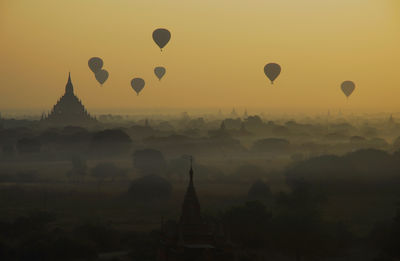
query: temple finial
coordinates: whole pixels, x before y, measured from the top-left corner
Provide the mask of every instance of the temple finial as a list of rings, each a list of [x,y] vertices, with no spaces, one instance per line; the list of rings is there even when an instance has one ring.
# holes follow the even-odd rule
[[[193,156],[190,156],[190,173],[189,171],[190,175],[190,180],[192,183],[193,179]]]
[[[65,90],[66,94],[73,94],[73,87],[71,79],[71,75],[69,71],[68,80],[66,85],[66,89]]]

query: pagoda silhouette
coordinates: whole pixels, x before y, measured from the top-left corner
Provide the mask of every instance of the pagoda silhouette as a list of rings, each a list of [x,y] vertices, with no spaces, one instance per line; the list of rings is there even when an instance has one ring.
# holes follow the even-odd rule
[[[161,235],[160,246],[158,256],[158,261],[220,261],[235,260],[236,254],[235,255],[234,247],[229,238],[229,235],[222,225],[205,222],[202,217],[200,204],[197,196],[193,180],[193,169],[191,165],[189,173],[189,184],[183,201],[181,217],[178,223],[174,221],[162,222],[161,229]]]
[[[74,88],[71,80],[71,76],[69,72],[68,80],[66,85],[64,94],[57,102],[53,107],[51,111],[48,115],[43,114],[41,118],[41,124],[45,125],[60,126],[90,126],[97,123],[97,120],[88,113],[81,101],[74,93]]]

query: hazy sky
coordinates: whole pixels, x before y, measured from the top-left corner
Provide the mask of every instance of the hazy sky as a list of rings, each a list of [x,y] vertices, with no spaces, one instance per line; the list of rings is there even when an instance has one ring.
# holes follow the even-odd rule
[[[152,108],[261,108],[279,111],[303,111],[337,109],[356,111],[400,111],[400,0],[151,0],[0,0],[0,110],[26,109],[48,110],[64,92],[68,71],[71,71],[75,91],[89,110]],[[110,76],[104,87],[100,87],[87,65],[88,59],[94,56],[102,57]],[[158,27],[169,28],[173,37],[162,54],[151,38],[152,31]],[[268,61],[282,64],[283,72],[272,88],[263,73],[263,67]],[[340,83],[345,80],[353,80],[358,85],[348,102],[340,90]],[[146,86],[139,97],[131,88],[129,83],[133,77],[145,78]],[[165,66],[168,71],[160,83],[153,74],[153,68],[160,65]]]

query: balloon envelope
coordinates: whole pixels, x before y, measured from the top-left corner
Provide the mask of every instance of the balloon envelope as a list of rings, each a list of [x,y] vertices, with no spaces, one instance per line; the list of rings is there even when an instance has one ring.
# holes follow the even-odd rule
[[[166,71],[167,70],[163,67],[156,67],[154,70],[154,72],[158,79],[161,80],[164,75],[165,75]]]
[[[342,83],[341,88],[343,92],[346,96],[347,97],[348,97],[352,94],[355,89],[355,85],[354,82],[350,81],[346,81]]]
[[[98,72],[102,69],[103,65],[103,60],[101,58],[97,57],[92,57],[94,58],[89,59],[88,64],[90,69],[93,73],[97,73]]]
[[[141,78],[134,78],[133,80],[132,78],[131,85],[133,89],[137,94],[138,96],[139,94],[144,87],[145,85],[145,81]]]
[[[167,29],[159,28],[154,31],[152,35],[154,41],[160,48],[161,49],[166,46],[166,44],[170,41],[171,35],[171,34]]]
[[[101,71],[98,71],[95,75],[96,80],[101,84],[102,84],[107,80],[109,75],[108,71],[104,70],[99,70]]]
[[[281,71],[281,66],[278,64],[274,63],[270,63],[266,65],[265,64],[264,71],[265,75],[268,77],[272,84],[273,84],[274,80],[280,75]]]

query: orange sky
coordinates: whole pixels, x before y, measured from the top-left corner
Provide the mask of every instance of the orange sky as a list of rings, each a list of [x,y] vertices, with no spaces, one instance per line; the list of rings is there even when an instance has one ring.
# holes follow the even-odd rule
[[[0,0],[0,110],[32,110],[36,112],[49,110],[63,92],[69,70],[76,92],[89,111],[130,110],[141,108],[249,108],[289,112],[341,109],[356,112],[363,111],[400,111],[400,4],[398,0],[210,0],[197,1],[177,0],[67,0],[62,1],[46,0]],[[97,83],[87,65],[88,59],[94,56],[102,57],[111,76],[102,88]],[[159,27],[169,28],[173,36],[162,55],[151,39],[152,30]],[[263,66],[269,62],[276,62],[282,64],[283,72],[272,88],[263,73]],[[354,80],[358,87],[348,102],[338,88],[343,80]],[[140,96],[136,96],[129,84],[133,77],[143,77],[147,83]],[[160,84],[154,75],[153,68],[160,65],[167,67],[167,73]]]

